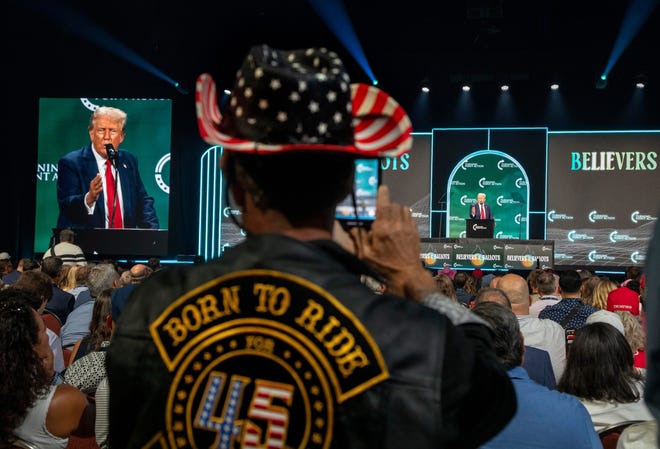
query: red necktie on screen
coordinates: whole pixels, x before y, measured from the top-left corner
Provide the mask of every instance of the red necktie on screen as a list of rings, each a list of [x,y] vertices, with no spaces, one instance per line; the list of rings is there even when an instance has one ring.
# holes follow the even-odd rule
[[[107,198],[106,199],[108,218],[112,222],[109,222],[109,228],[123,228],[120,204],[118,195],[115,190],[115,181],[112,172],[112,165],[110,160],[106,160],[106,169],[105,174]]]
[[[485,219],[485,212],[483,204],[480,205],[481,215],[481,219]]]

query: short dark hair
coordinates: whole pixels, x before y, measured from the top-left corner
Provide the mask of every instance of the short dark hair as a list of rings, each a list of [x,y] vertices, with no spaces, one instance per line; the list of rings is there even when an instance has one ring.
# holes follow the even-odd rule
[[[243,188],[253,196],[257,206],[274,209],[283,213],[294,225],[304,223],[307,219],[324,216],[328,218],[334,217],[334,208],[353,190],[354,156],[323,152],[300,152],[296,151],[270,155],[227,153],[229,157],[226,176],[230,183],[240,182]]]
[[[498,288],[494,287],[482,287],[477,293],[475,297],[475,305],[484,302],[496,302],[503,305],[511,310],[511,303],[509,298],[507,294],[502,290]]]
[[[14,285],[13,288],[27,292],[34,297],[35,305],[38,301],[38,306],[32,308],[38,309],[41,305],[41,301],[49,302],[53,295],[52,279],[46,274],[39,270],[30,270],[22,273]]]
[[[496,302],[487,301],[476,304],[473,308],[472,312],[483,319],[491,325],[494,335],[492,342],[497,356],[499,360],[507,370],[522,365],[524,349],[518,321],[517,317],[512,310],[503,305]]]
[[[582,285],[582,279],[579,273],[575,270],[566,270],[561,273],[559,277],[559,285],[562,291],[566,293],[578,293]]]
[[[52,256],[43,258],[41,266],[41,271],[45,273],[49,276],[54,279],[59,275],[61,271],[63,266],[63,262],[61,258],[56,256]]]
[[[555,279],[555,275],[552,273],[544,271],[537,276],[536,281],[536,286],[538,291],[540,295],[547,295],[555,292],[557,284]]]

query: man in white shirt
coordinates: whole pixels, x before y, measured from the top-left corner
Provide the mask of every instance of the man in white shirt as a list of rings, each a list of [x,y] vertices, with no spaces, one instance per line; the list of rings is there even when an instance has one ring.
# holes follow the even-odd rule
[[[512,308],[518,319],[521,331],[526,345],[547,351],[550,357],[556,380],[561,378],[566,364],[565,329],[555,321],[535,317],[530,314],[530,304],[531,300],[527,281],[520,275],[509,273],[501,277],[497,287],[504,291],[510,299]]]
[[[529,311],[529,314],[538,318],[539,313],[546,307],[558,303],[561,298],[559,290],[559,277],[555,273],[543,272],[538,275],[536,279],[536,284],[539,297],[539,300],[531,304]]]

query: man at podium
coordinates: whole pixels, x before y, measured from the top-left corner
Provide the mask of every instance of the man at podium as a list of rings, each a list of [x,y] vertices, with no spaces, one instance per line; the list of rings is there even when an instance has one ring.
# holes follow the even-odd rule
[[[470,218],[473,219],[491,220],[494,218],[491,212],[490,206],[486,202],[486,193],[480,192],[477,196],[477,201],[473,203],[470,207]]]

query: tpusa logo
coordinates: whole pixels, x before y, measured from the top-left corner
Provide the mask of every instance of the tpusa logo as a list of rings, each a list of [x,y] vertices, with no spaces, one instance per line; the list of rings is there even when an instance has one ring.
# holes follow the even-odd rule
[[[522,188],[527,186],[527,182],[522,178],[517,178],[514,183],[517,188]]]
[[[617,218],[606,214],[600,214],[596,211],[590,211],[588,215],[588,218],[590,222],[594,223],[597,221],[609,221],[614,220]]]
[[[590,235],[582,233],[578,233],[574,230],[570,230],[567,235],[567,239],[571,242],[574,242],[578,240],[592,240],[595,238],[592,236],[588,236]]]
[[[503,170],[507,168],[515,168],[517,167],[515,163],[501,159],[497,163],[497,167],[499,170]]]
[[[160,159],[156,165],[154,172],[156,182],[160,189],[167,194],[171,193],[170,192],[170,185],[166,184],[163,178],[162,171],[163,173],[163,168],[166,164],[170,162],[170,153],[167,153]]]
[[[479,179],[478,184],[481,188],[488,186],[502,186],[501,182],[490,180],[488,180],[484,177],[483,177]]]
[[[499,250],[503,249],[503,247],[498,245],[493,245],[493,250]]]
[[[633,236],[631,236],[627,234],[619,234],[619,232],[615,230],[610,233],[609,236],[610,241],[614,243],[621,241],[630,241],[637,240],[637,238]]]
[[[496,203],[500,206],[507,204],[517,204],[510,198],[506,198],[502,195],[501,195],[496,198]]]
[[[521,224],[523,222],[527,220],[519,213],[520,214],[516,214],[514,218],[514,222],[517,224]]]
[[[554,259],[557,260],[570,260],[574,258],[573,256],[568,254],[562,253],[555,253],[554,255]]]
[[[453,247],[455,249],[463,249],[463,246],[459,244],[454,244]],[[464,230],[463,233],[465,232]]]
[[[232,215],[238,216],[236,215],[241,215],[241,211],[238,209],[233,209],[230,207],[225,207],[223,210],[223,216],[227,218],[228,218]]]
[[[588,253],[588,260],[591,262],[606,261],[610,261],[615,259],[615,257],[607,255],[608,254],[600,254],[595,250],[592,251]]]
[[[631,214],[630,218],[633,223],[637,223],[640,221],[651,221],[656,220],[656,217],[654,217],[650,215],[640,214],[640,212],[639,211],[635,211]]]
[[[464,195],[460,197],[460,201],[461,205],[465,205],[470,204],[475,200],[471,198],[470,198],[466,195]]]
[[[452,186],[465,186],[466,184],[466,183],[459,180],[453,180],[451,183]]]
[[[639,263],[643,263],[645,260],[645,254],[643,254],[638,251],[635,251],[631,253],[630,258],[631,262],[636,264]]]
[[[558,213],[554,210],[548,211],[547,218],[549,222],[553,222],[556,220],[571,220],[575,217],[566,214],[560,213]]]
[[[479,168],[484,168],[484,166],[475,162],[471,162],[465,161],[461,166],[462,169],[465,170]]]

